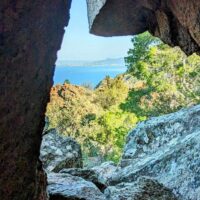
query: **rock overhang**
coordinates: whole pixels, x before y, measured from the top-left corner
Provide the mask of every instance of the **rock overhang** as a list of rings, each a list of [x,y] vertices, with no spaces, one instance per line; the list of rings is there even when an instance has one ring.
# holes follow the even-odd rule
[[[148,29],[148,22],[149,16],[152,16],[151,5],[148,9],[143,6],[144,1],[143,0],[138,3],[140,1],[136,0],[87,0],[88,8],[88,15],[90,31],[91,33],[96,35],[110,37],[108,36],[113,36],[132,35],[142,33]]]
[[[187,1],[189,0],[87,0],[88,10],[88,17],[89,21],[90,33],[95,35],[107,37],[114,36],[135,35],[143,32],[148,31],[155,36],[160,38],[163,42],[168,44],[171,46],[179,46],[188,56],[195,52],[199,54],[200,52],[200,39],[199,35],[200,29],[200,20],[199,14],[200,6],[200,2],[195,0]]]

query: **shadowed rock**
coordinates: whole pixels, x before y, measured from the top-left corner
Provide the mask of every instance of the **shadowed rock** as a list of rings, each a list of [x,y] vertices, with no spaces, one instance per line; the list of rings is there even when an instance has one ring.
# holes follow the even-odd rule
[[[105,200],[105,197],[103,193],[101,193],[99,189],[91,182],[84,180],[83,178],[64,173],[52,173],[48,175],[48,191],[50,198],[50,200],[70,200]]]
[[[170,190],[162,185],[155,180],[148,178],[144,177],[140,177],[136,182],[130,183],[121,183],[115,186],[111,186],[106,189],[105,194],[107,198],[107,199],[112,200],[178,200],[171,190]]]
[[[1,0],[0,3],[0,120],[0,193],[0,199],[5,200],[41,200],[46,199],[45,191],[45,181],[42,181],[44,176],[42,171],[42,167],[38,167],[38,161],[44,123],[44,119],[47,102],[49,101],[49,94],[53,81],[54,68],[57,52],[60,48],[64,32],[64,28],[68,23],[71,0],[37,0],[33,1],[21,0]]]
[[[194,52],[200,53],[200,33],[200,17],[199,13],[200,7],[200,2],[197,0],[127,0],[87,0],[88,8],[88,12],[90,28],[90,32],[97,35],[106,36],[111,36],[132,35],[136,34],[141,33],[148,30],[150,32],[154,35],[159,37],[166,43],[172,46],[180,46],[186,54],[191,54]]]
[[[84,169],[76,168],[72,168],[70,169],[64,169],[59,172],[60,173],[66,173],[71,175],[80,177],[95,184],[99,189],[99,190],[103,192],[107,186],[102,182],[101,181],[100,179],[99,181],[98,175],[94,170],[90,169]]]

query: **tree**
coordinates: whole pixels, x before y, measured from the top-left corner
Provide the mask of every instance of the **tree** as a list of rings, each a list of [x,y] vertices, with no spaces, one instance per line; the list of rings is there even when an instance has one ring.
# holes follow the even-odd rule
[[[200,57],[194,54],[188,58],[179,48],[171,48],[152,36],[148,32],[137,36],[132,39],[133,48],[128,51],[128,55],[125,59],[128,68],[126,74],[111,78],[108,76],[98,84],[96,88],[92,90],[85,87],[66,84],[54,86],[51,92],[51,100],[47,108],[47,115],[49,119],[49,128],[56,128],[62,134],[74,137],[82,146],[84,158],[92,156],[98,156],[105,160],[112,160],[117,162],[121,155],[127,133],[135,126],[138,121],[142,121],[152,116],[157,116],[175,111],[181,108],[199,103],[200,85]]]
[[[70,82],[67,78],[64,82],[64,84],[70,84]]]
[[[173,112],[183,107],[199,103],[199,78],[200,60],[199,56],[195,55],[188,57],[178,48],[172,48],[164,44],[156,38],[154,38],[147,33],[137,36],[132,40],[134,48],[128,51],[128,56],[125,60],[128,67],[127,73],[130,73],[140,81],[144,83],[142,88],[136,89],[138,88],[133,89],[129,94],[127,101],[121,105],[122,109],[133,112],[140,118],[144,119],[151,116],[156,116],[172,112]]]
[[[134,36],[131,41],[133,46],[133,48],[129,49],[128,54],[127,52],[128,56],[126,58],[125,56],[125,61],[127,68],[127,72],[130,73],[134,73],[135,76],[140,76],[141,74],[141,69],[140,62],[145,62],[149,57],[149,51],[151,47],[161,43],[162,42],[158,39],[152,36],[147,32],[143,33],[138,36]]]
[[[101,157],[102,161],[107,159],[117,162],[120,157],[127,132],[134,126],[137,120],[134,114],[127,112],[123,112],[118,106],[124,101],[128,94],[128,87],[124,82],[122,76],[112,79],[107,76],[95,90],[91,90],[81,86],[76,86],[68,84],[58,85],[53,87],[51,93],[51,99],[48,105],[46,114],[49,119],[49,129],[56,128],[60,134],[63,134],[75,138],[82,146],[84,158],[95,156]]]
[[[51,94],[51,98],[50,102],[47,107],[47,110],[46,115],[48,116],[50,124],[49,128],[55,128],[62,134],[76,138],[80,133],[80,129],[82,125],[83,121],[85,121],[87,117],[88,119],[86,120],[91,120],[91,118],[101,113],[101,108],[95,107],[97,106],[93,103],[94,95],[92,91],[85,88],[68,84],[64,84],[62,85],[58,85],[52,88]]]
[[[111,106],[118,105],[127,97],[128,92],[128,88],[126,84],[124,83],[123,78],[122,76],[119,76],[113,79],[107,76],[99,85],[96,89],[95,91],[96,95],[96,102],[100,104],[104,109],[107,109],[111,107]]]
[[[107,110],[100,118],[99,116],[98,122],[101,126],[102,128],[100,133],[99,134],[99,138],[101,141],[99,142],[102,142],[101,153],[103,156],[105,160],[112,160],[116,162],[120,159],[124,145],[127,133],[135,126],[138,121],[137,117],[133,114],[129,112],[125,112],[123,111],[117,106],[118,107],[113,107],[109,110]]]

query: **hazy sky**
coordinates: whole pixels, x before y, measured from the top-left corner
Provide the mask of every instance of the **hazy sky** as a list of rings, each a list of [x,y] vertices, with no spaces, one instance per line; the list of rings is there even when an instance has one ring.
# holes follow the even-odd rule
[[[89,34],[88,22],[87,15],[86,0],[73,0],[71,9],[70,14],[70,21],[65,33],[61,49],[58,53],[58,60],[99,60],[109,58],[113,58],[124,57],[131,46],[131,41],[130,43],[131,36],[117,37],[110,37],[108,38],[96,36]]]

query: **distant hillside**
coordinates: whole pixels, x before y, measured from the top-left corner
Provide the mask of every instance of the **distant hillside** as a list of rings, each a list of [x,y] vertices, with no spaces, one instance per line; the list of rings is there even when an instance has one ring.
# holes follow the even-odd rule
[[[94,61],[83,61],[79,60],[81,61],[69,60],[63,60],[57,61],[56,65],[59,66],[92,66],[90,67],[95,66],[125,66],[124,58],[118,58],[114,59],[108,58],[109,59]]]

